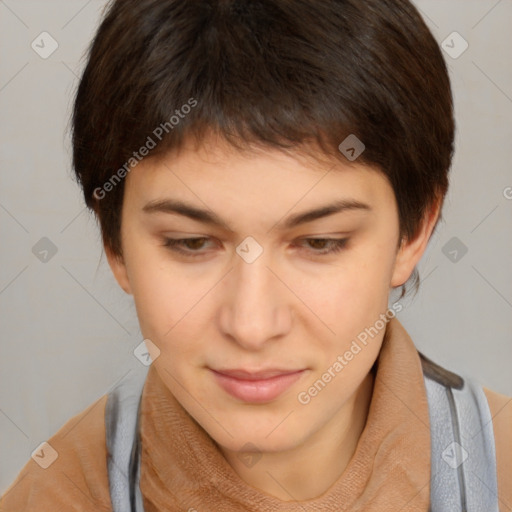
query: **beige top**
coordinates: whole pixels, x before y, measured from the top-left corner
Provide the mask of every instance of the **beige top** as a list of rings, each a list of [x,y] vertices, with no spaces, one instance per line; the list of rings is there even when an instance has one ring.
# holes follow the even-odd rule
[[[154,367],[150,367],[144,389],[141,410],[141,431],[142,445],[140,485],[144,500],[145,512],[190,511],[298,512],[323,511],[428,511],[430,490],[430,439],[428,407],[420,358],[410,337],[395,317],[389,323],[379,356],[372,398],[366,424],[350,462],[340,477],[323,495],[311,500],[296,502],[283,502],[248,485],[236,474],[207,433],[190,417],[161,381]],[[58,453],[58,457],[47,469],[43,469],[31,458],[0,501],[0,512],[111,511],[106,460],[104,413],[107,396],[104,395],[81,413],[70,419],[48,442]],[[497,457],[500,512],[512,511],[512,399],[484,388],[492,413]]]

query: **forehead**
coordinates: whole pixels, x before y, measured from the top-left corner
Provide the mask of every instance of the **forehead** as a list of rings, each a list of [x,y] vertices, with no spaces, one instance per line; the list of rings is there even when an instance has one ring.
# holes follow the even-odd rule
[[[248,151],[241,151],[226,143],[215,143],[209,142],[198,147],[185,145],[177,152],[169,152],[158,157],[143,159],[126,177],[125,202],[141,211],[150,203],[154,204],[165,199],[181,200],[199,207],[233,214],[251,209],[255,211],[275,212],[276,216],[282,216],[283,212],[321,206],[338,201],[371,204],[372,208],[387,207],[394,198],[393,192],[385,175],[373,167],[357,162],[350,162],[325,156],[316,157],[302,151],[284,151],[274,148],[252,148]]]

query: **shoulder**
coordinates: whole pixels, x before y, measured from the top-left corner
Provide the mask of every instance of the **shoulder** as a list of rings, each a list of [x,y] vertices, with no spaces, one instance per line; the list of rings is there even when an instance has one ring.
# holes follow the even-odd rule
[[[495,444],[499,503],[504,510],[512,510],[512,398],[494,391],[482,386],[483,391],[488,403],[492,420]],[[463,379],[457,374],[448,370],[432,361],[418,351],[421,361],[424,375],[442,384],[459,390],[463,384]]]
[[[507,510],[512,510],[512,398],[498,393],[484,387],[483,389],[487,399],[492,417],[495,440],[497,464],[498,482],[498,491],[500,502],[500,506]]]
[[[53,512],[57,510],[78,511],[112,512],[108,482],[106,441],[105,436],[105,408],[108,395],[104,395],[84,410],[70,419],[49,439],[34,454],[22,469],[15,480],[0,499],[0,512]]]

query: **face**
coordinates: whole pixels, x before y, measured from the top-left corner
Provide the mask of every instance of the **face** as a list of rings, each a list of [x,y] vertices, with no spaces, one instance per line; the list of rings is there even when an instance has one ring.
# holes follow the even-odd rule
[[[218,444],[228,450],[240,450],[247,442],[267,452],[291,449],[310,439],[349,412],[354,395],[377,357],[383,336],[382,319],[387,312],[390,288],[404,284],[422,254],[436,218],[427,223],[422,235],[398,249],[399,232],[398,213],[393,191],[384,174],[361,164],[335,161],[324,163],[271,149],[241,153],[224,143],[205,142],[200,149],[188,147],[159,161],[147,159],[139,163],[126,178],[122,217],[123,260],[107,255],[115,276],[123,289],[133,295],[142,334],[161,351],[153,363],[161,378],[177,399]],[[363,343],[365,328],[374,334]]]

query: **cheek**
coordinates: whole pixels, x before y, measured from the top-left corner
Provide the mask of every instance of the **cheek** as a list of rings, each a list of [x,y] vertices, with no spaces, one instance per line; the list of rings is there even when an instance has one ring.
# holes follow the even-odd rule
[[[374,311],[383,304],[387,305],[387,301],[394,259],[390,247],[383,244],[365,244],[345,255],[332,265],[325,266],[321,273],[303,280],[299,288],[301,296],[313,301],[320,311],[331,312],[337,312],[342,315],[346,312],[361,314]]]
[[[195,298],[193,291],[185,278],[164,261],[159,249],[152,248],[146,249],[142,247],[132,247],[128,269],[132,291],[142,334],[149,339],[161,340],[171,335],[176,325],[190,307]]]
[[[387,294],[389,290],[396,253],[393,243],[392,232],[388,235],[384,232],[377,240],[366,243],[354,260],[354,265],[352,271],[355,279],[361,288],[364,295],[372,295]]]
[[[318,310],[329,315],[330,323],[340,339],[352,339],[367,328],[374,325],[377,319],[387,310],[393,262],[393,253],[389,245],[372,244],[357,251],[346,261],[346,265],[340,265],[337,271],[330,279],[326,279],[323,287],[318,287],[314,295],[318,301]]]
[[[142,336],[152,341],[160,349],[160,354],[155,362],[155,366],[166,369],[176,376],[186,371],[186,366],[202,363],[201,343],[204,338],[204,329],[211,323],[206,320],[210,312],[211,300],[216,300],[211,290],[214,284],[210,278],[199,279],[181,271],[177,265],[172,266],[156,258],[145,258],[145,265],[139,265],[133,275],[134,279],[133,294]]]

